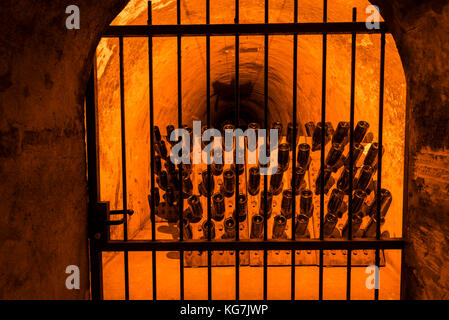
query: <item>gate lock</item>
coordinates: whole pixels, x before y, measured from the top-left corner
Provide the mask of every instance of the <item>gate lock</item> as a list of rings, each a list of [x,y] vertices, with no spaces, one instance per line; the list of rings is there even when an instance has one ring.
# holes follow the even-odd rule
[[[109,226],[115,226],[123,224],[127,218],[127,217],[117,220],[110,220],[110,215],[125,215],[125,210],[110,210],[110,203],[107,201],[101,201],[103,202],[89,203],[89,224],[88,231],[90,240],[91,239],[102,241],[107,241],[109,238]],[[132,210],[126,210],[127,215],[131,216],[135,212]]]

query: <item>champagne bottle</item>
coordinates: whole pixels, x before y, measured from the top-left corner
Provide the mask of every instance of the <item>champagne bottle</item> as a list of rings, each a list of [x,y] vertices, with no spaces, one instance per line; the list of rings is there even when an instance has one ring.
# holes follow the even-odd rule
[[[278,239],[285,238],[285,232],[287,220],[284,216],[280,215],[278,215],[274,217],[273,224],[273,229],[272,233],[273,239]]]
[[[296,167],[295,170],[295,195],[299,195],[301,191],[301,187],[302,188],[304,184],[305,186],[304,179],[306,171],[302,168],[300,167]]]
[[[251,229],[250,238],[253,239],[259,239],[263,238],[264,224],[263,225],[264,220],[263,216],[257,214],[253,216],[251,220]]]
[[[280,144],[278,150],[278,167],[280,171],[285,171],[287,170],[289,166],[289,162],[290,148],[288,144],[286,143],[282,143],[284,144]]]
[[[223,172],[223,192],[226,197],[231,197],[233,194],[234,196],[235,188],[235,184],[236,180],[234,171],[228,169]]]
[[[216,235],[215,228],[215,223],[212,221],[211,220],[209,225],[209,221],[205,220],[202,225],[203,235],[204,239],[208,239],[209,232],[209,228],[210,230],[211,239],[215,239]]]
[[[190,222],[195,223],[199,222],[202,218],[203,214],[203,210],[202,205],[198,196],[194,195],[192,195],[188,200],[188,205],[189,203],[191,209],[191,213]]]
[[[349,139],[349,134],[350,126],[349,122],[342,122],[344,121],[340,122],[339,123],[333,135],[332,140],[332,144],[337,143],[341,144],[346,145]]]
[[[333,143],[331,148],[325,160],[325,164],[329,167],[333,167],[338,161],[340,159],[344,149],[344,145],[340,143]]]
[[[287,189],[282,192],[281,212],[282,215],[289,219],[292,217],[292,201],[293,193],[291,189]]]
[[[315,129],[315,125],[314,122],[309,122],[305,124],[306,133],[308,137],[312,137],[314,133]]]
[[[258,194],[260,190],[260,169],[257,167],[251,167],[249,170],[248,189],[248,193],[253,196],[254,196]]]
[[[275,174],[271,175],[270,182],[270,191],[271,191],[273,195],[277,195],[281,193],[283,185],[282,181],[283,177],[283,171],[279,170],[277,170]]]
[[[298,146],[297,158],[297,162],[298,166],[304,168],[304,170],[308,170],[310,162],[310,145],[303,143]]]
[[[216,193],[212,198],[213,202],[213,206],[212,217],[215,221],[219,221],[223,220],[225,213],[225,207],[224,198],[222,194],[220,193]]]
[[[342,204],[344,196],[344,192],[341,190],[337,188],[334,188],[332,191],[330,198],[328,202],[328,212],[332,213],[336,215],[337,215],[338,212]]]
[[[273,194],[269,191],[267,191],[267,219],[271,217],[272,209],[272,200]],[[259,209],[260,215],[264,216],[265,196],[265,192],[260,192],[261,198],[260,197]]]
[[[306,215],[299,214],[296,219],[295,234],[296,236],[301,237],[305,236],[306,234],[309,221],[309,217],[305,216]]]
[[[300,213],[310,218],[313,214],[313,194],[311,190],[307,189],[306,189],[301,192],[300,203]]]
[[[336,225],[338,221],[338,217],[335,215],[331,213],[328,213],[325,217],[325,219],[323,227],[323,232],[325,237],[328,237],[332,235],[335,229]]]
[[[239,194],[238,201],[238,218],[236,215],[236,211],[234,211],[234,219],[240,222],[244,222],[246,220],[247,216],[247,210],[248,212],[247,203],[247,198],[245,194]]]
[[[362,143],[363,140],[370,126],[368,122],[364,121],[359,121],[357,124],[355,130],[354,128],[354,132],[353,139],[354,143]]]

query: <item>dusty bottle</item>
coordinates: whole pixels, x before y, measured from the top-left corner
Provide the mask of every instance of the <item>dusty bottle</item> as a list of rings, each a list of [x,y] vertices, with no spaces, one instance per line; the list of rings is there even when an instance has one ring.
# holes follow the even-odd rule
[[[344,192],[341,190],[337,188],[334,188],[332,191],[330,198],[328,202],[328,212],[332,213],[336,215],[337,215],[338,212],[342,204],[344,196]]]
[[[191,213],[190,222],[195,223],[199,222],[202,218],[203,214],[203,210],[202,205],[198,196],[194,195],[192,195],[188,200],[188,205],[189,203],[191,209]]]
[[[325,217],[325,219],[323,227],[323,232],[325,237],[328,237],[332,235],[335,229],[336,225],[338,221],[338,217],[335,215],[331,213],[328,213]]]
[[[230,170],[225,170],[223,173],[223,192],[226,197],[231,197],[233,194],[234,196],[235,188],[235,181],[236,183],[235,175],[234,171]]]
[[[354,191],[352,199],[352,214],[354,215],[359,213],[365,200],[367,196],[366,192],[362,190],[358,189]]]
[[[299,195],[301,191],[301,187],[303,187],[304,183],[304,179],[306,171],[302,168],[300,167],[296,167],[295,170],[295,176],[294,174],[295,179],[294,183],[295,187],[295,195]]]
[[[368,165],[373,167],[377,165],[378,154],[379,150],[379,145],[377,142],[373,142],[375,143],[372,143],[364,160],[364,165]]]
[[[309,144],[303,143],[298,146],[297,158],[297,162],[298,166],[303,168],[307,171],[310,163],[310,149],[311,149]]]
[[[248,193],[253,196],[258,194],[260,190],[260,172],[259,168],[255,167],[251,167],[249,170],[248,189]]]
[[[355,130],[354,128],[354,132],[353,139],[354,143],[362,143],[365,136],[370,126],[368,122],[364,121],[359,121],[357,124]]]
[[[220,193],[217,193],[212,196],[213,203],[212,217],[215,221],[219,221],[223,220],[225,213],[225,207],[224,198],[222,194]]]
[[[290,148],[288,144],[286,143],[284,143],[279,145],[278,154],[278,162],[279,170],[284,171],[285,171],[288,169],[289,165],[289,160]]]
[[[210,237],[211,239],[215,239],[216,234],[215,229],[215,225],[213,221],[210,221],[210,225],[208,220],[207,222],[207,220],[203,222],[202,227],[203,231],[203,235],[204,239],[208,239],[209,231],[210,228]]]
[[[296,219],[295,234],[298,237],[302,237],[306,235],[308,225],[309,221],[309,217],[305,216],[306,215],[299,214]]]
[[[357,185],[356,188],[365,191],[370,183],[371,179],[373,175],[373,168],[369,165],[364,165],[361,170],[357,181]]]
[[[251,220],[251,230],[250,237],[253,239],[261,239],[263,236],[264,226],[263,221],[264,223],[264,219],[263,216],[257,214],[253,216]]]
[[[306,133],[308,137],[312,137],[315,130],[315,126],[314,122],[309,122],[305,124]]]
[[[343,122],[339,122],[335,131],[332,138],[332,144],[337,143],[345,145],[347,144],[349,138],[350,124],[349,122],[345,122],[341,121]]]
[[[300,203],[300,213],[310,218],[313,214],[313,194],[311,190],[306,189],[301,192]]]
[[[325,163],[327,166],[331,167],[335,165],[341,157],[342,154],[344,149],[344,145],[340,143],[333,143],[331,148],[326,158]]]
[[[282,215],[289,219],[292,217],[292,200],[293,194],[291,189],[287,189],[282,192],[281,212]]]
[[[226,218],[223,225],[224,225],[224,232],[225,232],[223,237],[226,238],[230,239],[231,238],[235,238],[236,230],[235,225],[235,221],[233,217],[228,217],[230,218]]]
[[[267,210],[266,215],[268,220],[271,216],[272,212],[272,200],[273,194],[269,191],[267,191],[267,198],[266,202]],[[265,192],[263,191],[260,192],[261,198],[260,196],[259,210],[259,214],[263,216],[265,216],[264,211],[265,213]]]
[[[333,183],[333,179],[331,175],[332,171],[330,170],[332,169],[326,168],[324,170],[324,194],[327,194],[330,188],[334,182]],[[316,185],[315,194],[317,195],[321,194],[322,178],[322,170],[320,170],[318,176],[316,180]]]
[[[278,215],[274,217],[273,224],[273,229],[272,233],[273,239],[280,239],[285,237],[285,232],[287,220],[285,217],[281,215]]]
[[[244,222],[246,220],[247,216],[247,210],[248,212],[247,203],[247,198],[245,194],[239,194],[238,201],[238,217],[235,211],[234,212],[234,218],[240,222]]]
[[[270,182],[270,191],[271,191],[273,195],[277,195],[281,193],[283,185],[282,181],[283,177],[283,171],[279,170],[277,170],[275,174],[271,175]]]

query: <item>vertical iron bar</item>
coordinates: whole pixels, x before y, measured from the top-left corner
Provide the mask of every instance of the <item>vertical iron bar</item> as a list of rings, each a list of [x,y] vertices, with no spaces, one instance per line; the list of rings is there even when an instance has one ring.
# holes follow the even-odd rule
[[[240,109],[239,100],[240,93],[239,86],[239,36],[237,33],[235,36],[235,128],[237,129],[239,126]],[[239,178],[238,167],[235,162],[235,174],[236,178],[235,191],[235,206],[236,234],[236,241],[239,241],[239,229],[240,225],[239,220]],[[236,250],[235,255],[235,261],[236,265],[235,274],[235,280],[236,300],[239,300],[239,266],[240,262],[239,255],[239,250]],[[239,0],[235,0],[235,24],[239,24]],[[235,138],[235,150],[236,154],[235,158],[237,161],[237,149],[238,141],[236,136]]]
[[[298,74],[297,70],[298,66],[298,34],[294,34],[293,37],[293,113],[293,139],[291,139],[292,143],[292,180],[291,187],[293,192],[292,203],[292,240],[296,240],[295,230],[296,210],[296,197],[295,193],[296,187],[296,179],[295,175],[296,169],[296,148],[297,144],[296,140],[297,134],[297,80]],[[295,267],[295,250],[291,250],[291,255],[291,300],[295,300],[295,284],[296,280]],[[294,23],[298,23],[298,0],[294,0]]]
[[[353,183],[353,168],[354,164],[353,153],[354,142],[353,137],[354,130],[355,98],[355,78],[356,56],[356,34],[354,31],[352,34],[351,67],[351,83],[350,118],[350,137],[349,160],[349,187],[348,210],[348,240],[352,240],[352,205]],[[347,278],[346,299],[349,300],[351,299],[351,268],[352,250],[349,249],[347,253]],[[357,21],[357,8],[353,8],[353,12],[352,21],[355,22]]]
[[[376,239],[379,240],[381,239],[381,224],[380,226],[381,218],[381,191],[382,181],[381,183],[382,175],[382,166],[383,132],[383,118],[384,96],[384,82],[385,60],[385,33],[381,33],[381,50],[380,73],[380,83],[379,106],[379,118],[378,137],[379,141],[378,160],[377,183],[377,207],[376,218],[377,222],[376,229]],[[380,259],[380,253],[379,249],[376,249],[375,254],[375,263],[379,271]],[[379,300],[379,289],[376,285],[375,292],[375,300]],[[379,279],[376,278],[376,284],[378,283]],[[376,277],[380,276],[376,272]]]
[[[325,143],[326,128],[325,124],[326,96],[326,83],[327,61],[327,33],[323,33],[323,39],[322,48],[323,52],[322,57],[322,97],[321,120],[322,129],[321,138],[321,175],[320,188],[321,186],[320,195],[320,240],[324,240],[324,232],[323,228],[324,220],[324,181]],[[324,250],[320,249],[319,254],[319,300],[323,300],[323,251]],[[327,23],[327,0],[323,0],[323,23]]]
[[[119,37],[119,42],[120,78],[120,91],[121,113],[121,143],[122,165],[122,182],[123,190],[122,188],[123,198],[123,216],[124,222],[123,226],[124,234],[124,241],[128,241],[127,214],[127,188],[126,165],[126,131],[125,118],[124,83],[124,72],[123,49],[123,37]],[[129,283],[128,260],[128,251],[124,251],[125,292],[125,299],[129,301]]]
[[[151,213],[151,228],[152,240],[156,242],[156,232],[155,209],[154,205],[155,203],[155,197],[154,193],[155,183],[155,175],[154,160],[155,156],[154,143],[154,118],[153,79],[153,38],[150,34],[148,37],[148,48],[149,70],[149,107],[150,129],[150,154],[151,160],[150,167],[151,173],[150,177],[151,193],[151,201],[150,205]],[[156,263],[156,251],[152,250],[152,280],[153,300],[157,300],[157,289],[156,282],[157,284]],[[147,24],[152,26],[152,2],[148,0],[148,19]]]
[[[178,91],[178,127],[182,129],[182,62],[182,50],[181,46],[182,46],[181,36],[179,34],[177,37],[177,69],[178,73],[177,77]],[[182,163],[180,163],[178,167],[179,173],[179,195],[178,202],[179,214],[180,236],[179,234],[180,241],[183,241],[183,188],[182,183],[183,179],[182,172]],[[184,252],[180,249],[180,300],[184,300]],[[177,0],[177,24],[181,26],[181,0]]]
[[[208,34],[206,37],[206,82],[207,110],[207,128],[210,129],[211,127],[211,116],[210,103],[211,105],[210,96],[210,53],[210,37]],[[208,188],[207,205],[208,233],[208,241],[211,241],[211,177],[211,167],[209,164],[207,167]],[[208,300],[212,300],[212,271],[211,267],[212,261],[212,255],[211,251],[208,251]],[[206,24],[210,24],[210,0],[206,0]]]
[[[268,34],[265,34],[264,41],[264,123],[266,134],[265,146],[267,146],[268,138],[268,81],[269,43],[269,38]],[[264,176],[264,201],[263,205],[264,211],[264,241],[268,240],[268,230],[267,221],[268,219],[267,212],[268,198],[267,200],[268,192],[267,186],[268,182],[268,177],[266,173]],[[267,257],[268,253],[265,249],[263,252],[263,299],[267,301],[267,262],[268,258]],[[269,24],[269,0],[265,0],[265,24]]]
[[[89,204],[92,205],[96,204],[99,200],[99,174],[98,149],[97,111],[96,94],[96,62],[94,58],[94,61],[90,77],[88,83],[85,100],[87,149],[88,165],[88,184]],[[91,298],[94,300],[102,300],[103,298],[102,260],[102,252],[96,248],[96,240],[90,238],[89,242],[90,258],[90,272]]]

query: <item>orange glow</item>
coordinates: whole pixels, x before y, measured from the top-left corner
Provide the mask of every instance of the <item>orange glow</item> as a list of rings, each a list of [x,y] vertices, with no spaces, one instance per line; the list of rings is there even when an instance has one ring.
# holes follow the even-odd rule
[[[148,202],[150,191],[150,152],[148,50],[148,40],[141,38],[124,38],[125,110],[126,114],[128,205],[135,213],[128,221],[128,238],[133,239],[151,239],[150,209]],[[102,39],[97,49],[97,80],[101,201],[110,201],[112,209],[121,209],[123,200],[120,128],[120,103],[118,39]],[[391,238],[402,237],[402,204],[403,194],[406,84],[401,61],[392,36],[387,34],[386,50],[385,93],[383,135],[385,153],[383,157],[382,186],[391,192],[393,200],[382,230],[388,230]],[[357,35],[355,102],[355,122],[364,120],[369,122],[374,141],[377,141],[378,123],[380,53],[380,35]],[[304,124],[310,121],[317,123],[321,118],[322,36],[298,36],[298,122],[302,139],[306,142]],[[154,68],[154,122],[165,136],[166,125],[177,125],[177,55],[176,38],[155,38],[153,42]],[[285,129],[292,120],[293,36],[269,36],[269,125],[273,121],[281,121]],[[335,129],[339,121],[349,121],[351,66],[351,35],[328,35],[326,121],[331,121]],[[192,126],[192,120],[206,121],[206,42],[204,37],[191,37],[182,39],[182,71],[183,123]],[[260,36],[240,36],[240,60],[241,106],[246,122],[263,121],[264,65],[264,38]],[[226,93],[233,88],[235,50],[233,37],[212,37],[211,42],[211,102],[213,119],[218,123],[227,115],[226,111],[234,109],[232,97],[226,101]],[[152,299],[152,252],[129,253],[130,299]],[[172,252],[157,252],[157,299],[179,299],[179,255]],[[103,253],[104,299],[124,299],[124,276],[123,253]],[[380,271],[380,299],[399,299],[401,252],[392,250],[385,252],[386,265]],[[296,299],[318,299],[318,268],[316,264],[296,266]],[[235,268],[231,266],[212,267],[212,299],[235,299]],[[240,299],[262,299],[263,268],[253,265],[240,267]],[[268,299],[290,299],[291,266],[268,267]],[[207,267],[185,267],[185,299],[207,299]],[[346,299],[346,267],[324,267],[324,299]],[[357,7],[359,12],[358,21],[366,21],[365,9],[370,3],[366,0],[335,0],[329,2],[329,22],[351,21],[352,8]],[[132,25],[147,24],[147,0],[132,0],[114,21],[112,25]],[[153,1],[153,20],[155,24],[176,24],[176,0]],[[264,0],[240,0],[241,23],[263,23]],[[205,23],[205,0],[182,1],[182,22],[188,24]],[[373,299],[374,291],[365,287],[367,275],[364,267],[353,267],[352,272],[352,299]],[[234,0],[211,1],[211,23],[233,23]],[[293,1],[274,1],[270,2],[270,22],[293,22]],[[301,0],[299,22],[322,22],[322,5],[319,0]],[[173,239],[174,224],[161,222],[156,225],[158,239]],[[123,239],[123,226],[111,228],[111,239]],[[319,160],[319,150],[313,156]],[[374,252],[365,252],[372,258]],[[366,259],[371,265],[375,259]],[[326,252],[330,257],[335,252]]]

